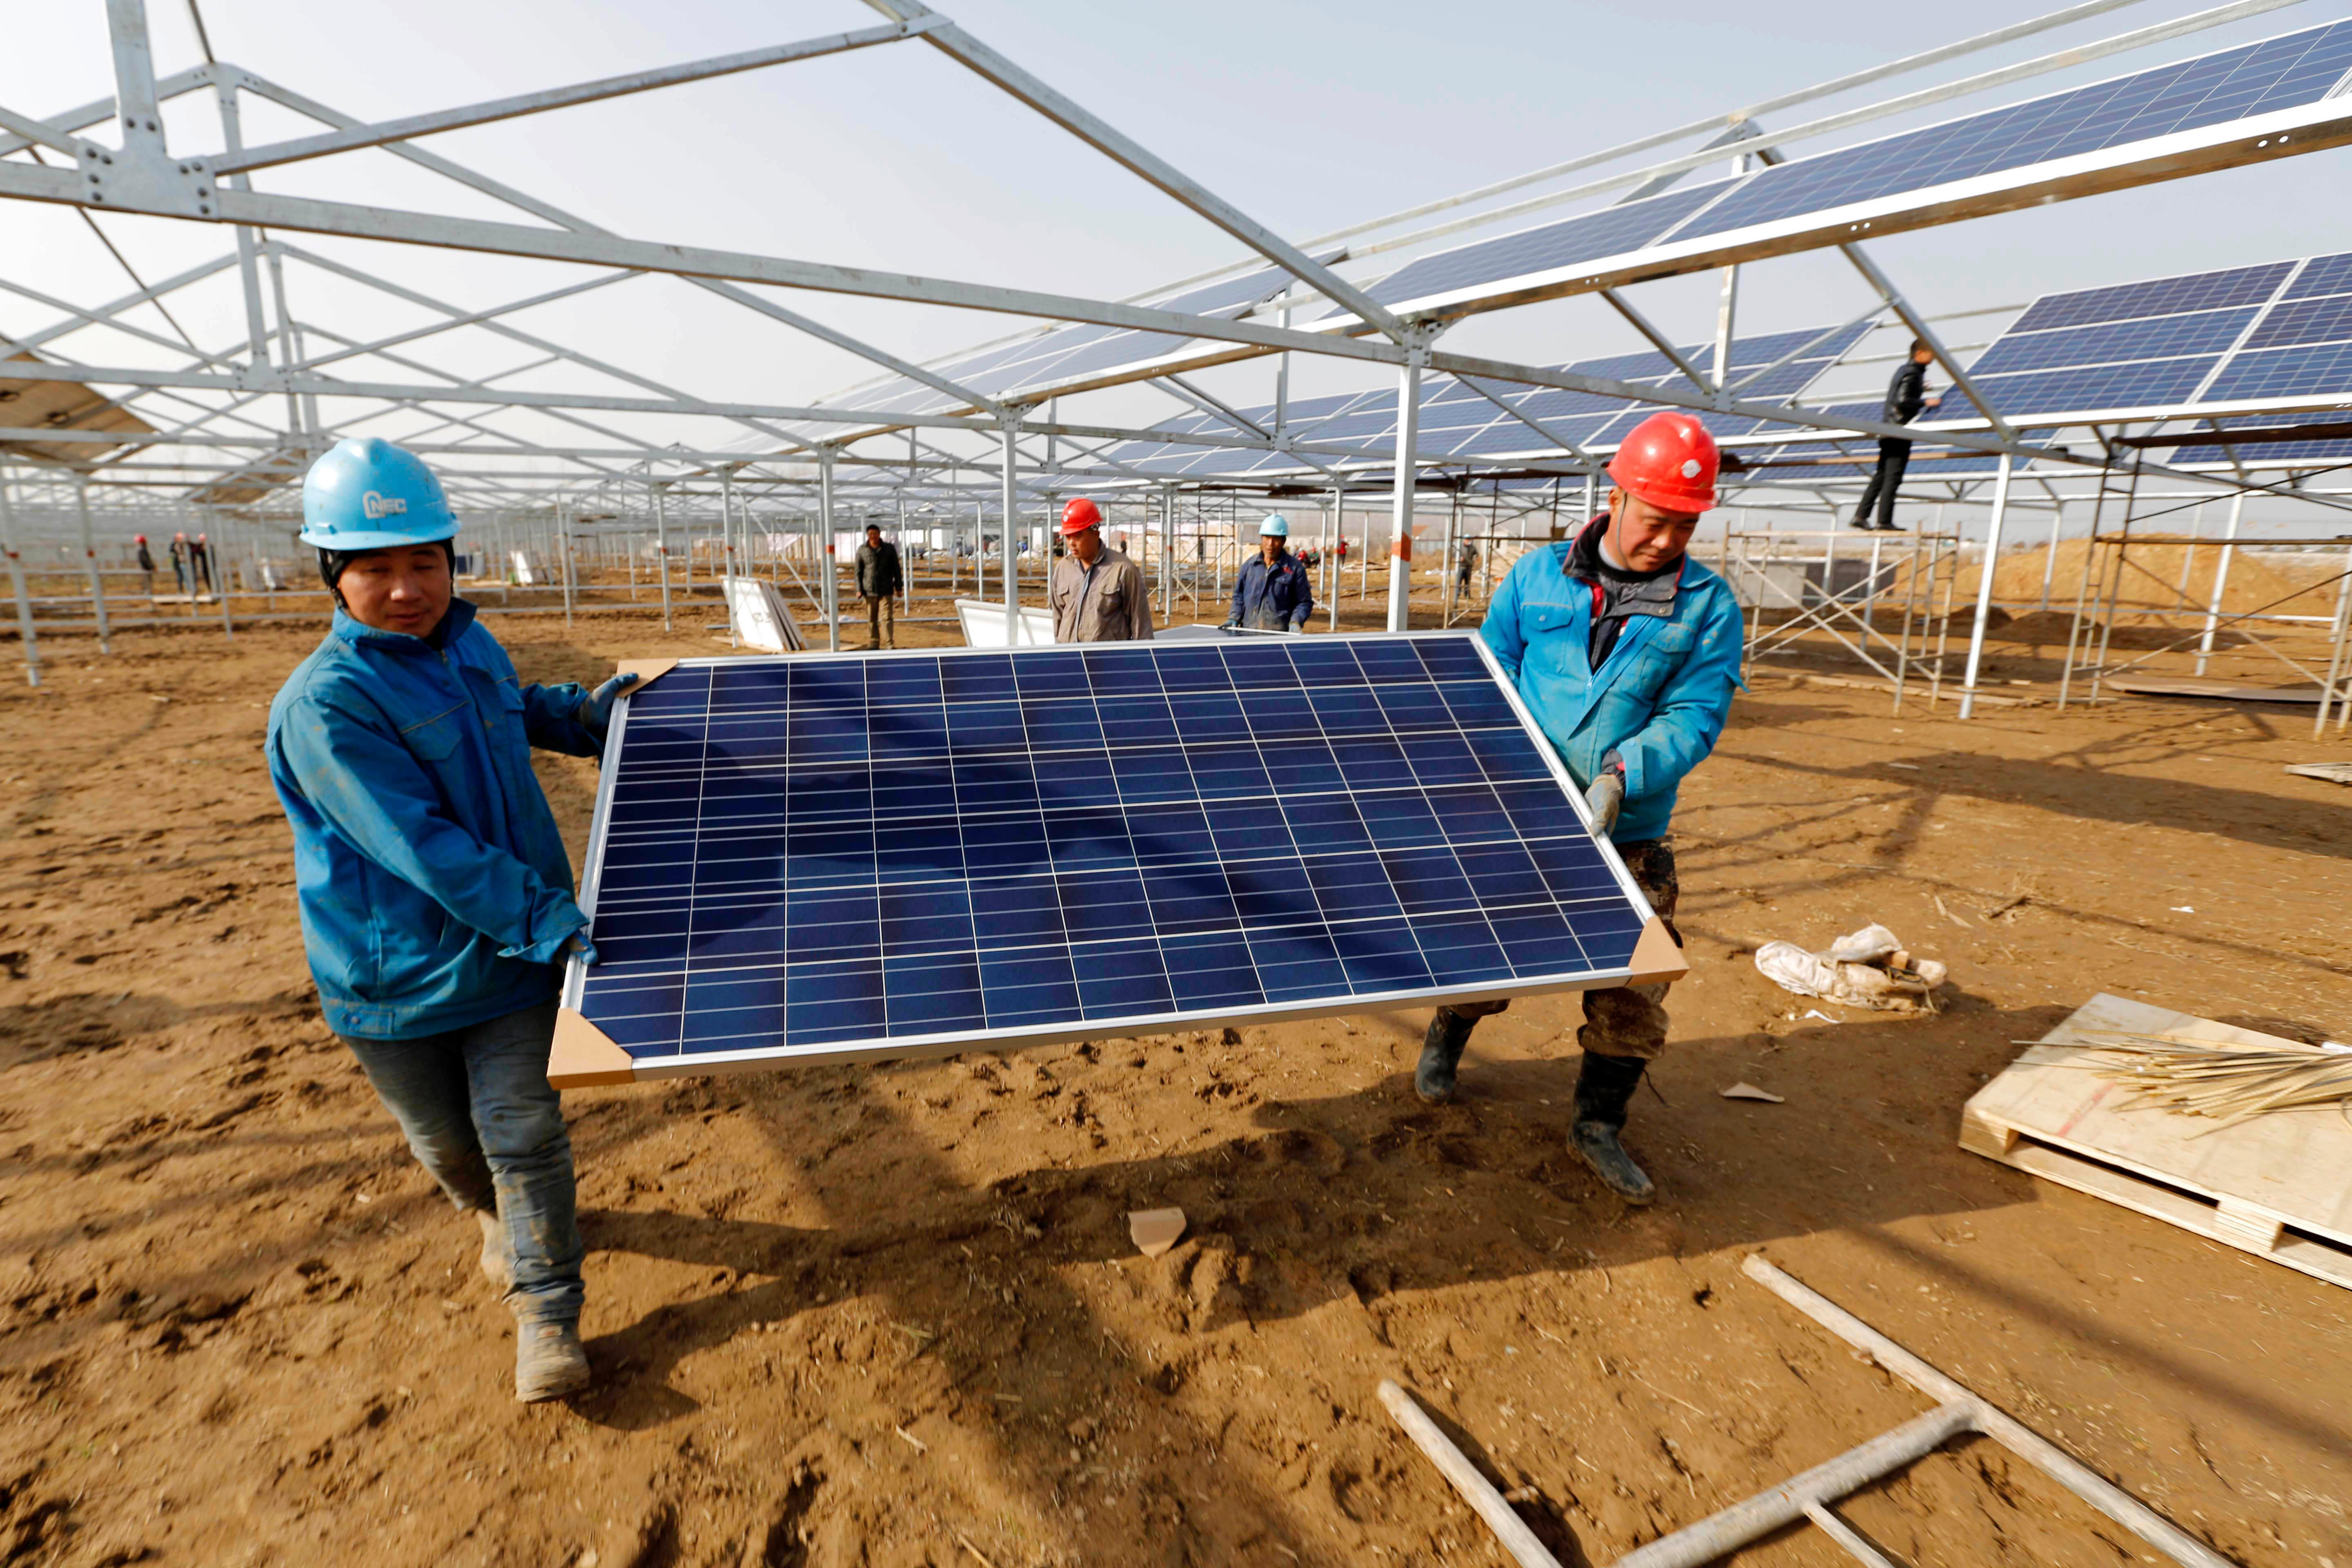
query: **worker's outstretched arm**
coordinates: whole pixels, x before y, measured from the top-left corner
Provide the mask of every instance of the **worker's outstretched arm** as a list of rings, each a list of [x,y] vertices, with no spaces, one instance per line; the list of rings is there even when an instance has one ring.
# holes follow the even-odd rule
[[[1629,810],[1651,794],[1673,789],[1685,774],[1708,755],[1724,728],[1734,692],[1741,682],[1742,620],[1727,592],[1714,595],[1710,614],[1680,667],[1663,687],[1649,721],[1616,748],[1625,766],[1625,799]]]
[[[436,784],[378,714],[352,710],[315,695],[298,700],[279,728],[279,745],[303,797],[361,854],[430,896],[457,920],[500,942],[500,955],[547,963],[588,921],[567,889],[551,886],[522,860],[476,837],[446,813]]]
[[[1299,597],[1289,616],[1289,629],[1296,632],[1304,630],[1311,616],[1314,605],[1310,572],[1303,568],[1295,573],[1299,588]]]
[[[592,690],[578,683],[566,682],[551,686],[517,686],[523,701],[526,734],[533,746],[573,755],[600,756],[617,697],[639,679],[634,672],[611,677]]]
[[[1520,629],[1520,605],[1522,577],[1538,553],[1531,549],[1511,571],[1489,600],[1489,607],[1481,626],[1481,635],[1504,668],[1507,677],[1516,684],[1526,645]]]

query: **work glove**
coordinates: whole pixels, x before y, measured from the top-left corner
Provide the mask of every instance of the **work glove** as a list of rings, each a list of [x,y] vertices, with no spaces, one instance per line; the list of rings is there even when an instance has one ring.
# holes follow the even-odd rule
[[[606,737],[614,707],[622,693],[640,679],[635,672],[623,672],[604,682],[584,699],[576,715],[578,721],[601,744]]]
[[[1619,816],[1624,795],[1624,781],[1622,772],[1604,769],[1586,790],[1585,797],[1596,834],[1606,837],[1612,832]]]
[[[562,950],[564,954],[578,957],[585,967],[594,967],[599,962],[599,956],[588,937],[586,929],[583,928],[569,938]]]

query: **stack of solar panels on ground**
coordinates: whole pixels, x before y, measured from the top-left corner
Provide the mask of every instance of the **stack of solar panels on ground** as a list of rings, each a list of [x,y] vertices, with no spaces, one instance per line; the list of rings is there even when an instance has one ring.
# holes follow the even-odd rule
[[[1424,384],[1419,446],[1427,456],[1538,458],[1560,453],[1560,438],[1589,448],[1606,448],[1662,405],[1639,403],[1582,392],[1437,376]],[[1398,396],[1393,386],[1358,394],[1292,402],[1284,411],[1282,429],[1297,441],[1357,446],[1369,455],[1356,460],[1321,457],[1306,463],[1296,454],[1131,442],[1112,448],[1112,460],[1173,477],[1291,474],[1386,465],[1392,456]],[[1738,397],[1773,401],[1790,399],[1811,384],[1866,333],[1867,325],[1843,325],[1762,335],[1734,342],[1729,379]],[[1649,386],[1696,387],[1664,353],[1651,351],[1581,361],[1565,367],[1570,373]],[[1232,423],[1205,411],[1166,421],[1156,428],[1199,434],[1239,435]],[[1745,435],[1768,427],[1751,416],[1706,413],[1699,416],[1719,438]],[[1235,411],[1263,429],[1274,428],[1276,410],[1268,404]],[[1680,352],[1694,366],[1712,366],[1712,345],[1694,345]]]
[[[1383,279],[1369,291],[1381,304],[1417,312],[1465,310],[1569,291],[1582,272],[1603,273],[1638,253],[1676,247],[1701,253],[1713,249],[1694,242],[1819,217],[1862,204],[1927,193],[1959,182],[1983,182],[2062,161],[2324,102],[2352,75],[2352,23],[2341,21],[1787,163],[1726,180],[1691,186],[1421,258]],[[1973,197],[1979,211],[1993,198],[1981,187]]]
[[[585,888],[600,964],[571,977],[566,1000],[650,1075],[786,1060],[902,1055],[1190,1026],[1200,1021],[1358,1009],[1418,998],[1506,994],[1613,984],[1627,973],[1649,912],[1583,825],[1549,748],[1525,720],[1475,637],[1444,633],[1399,637],[683,663],[626,701],[607,761]]]

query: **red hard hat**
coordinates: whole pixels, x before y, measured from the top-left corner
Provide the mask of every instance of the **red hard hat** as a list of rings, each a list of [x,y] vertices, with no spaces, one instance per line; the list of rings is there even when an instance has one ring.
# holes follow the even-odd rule
[[[186,538],[184,531],[175,532],[174,537],[175,541],[184,541]]]
[[[1061,523],[1061,532],[1066,536],[1073,536],[1100,526],[1101,519],[1098,509],[1093,501],[1085,498],[1076,498],[1069,501],[1065,508]]]
[[[1719,458],[1715,440],[1696,418],[1683,413],[1662,412],[1646,418],[1623,438],[1607,470],[1614,484],[1648,503],[1672,512],[1697,513],[1716,506]]]
[[[134,542],[141,544],[144,544],[148,542],[147,536],[142,533],[134,536]]]

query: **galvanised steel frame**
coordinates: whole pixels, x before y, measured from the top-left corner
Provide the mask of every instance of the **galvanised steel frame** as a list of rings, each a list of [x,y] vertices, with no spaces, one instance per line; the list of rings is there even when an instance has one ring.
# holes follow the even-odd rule
[[[1731,247],[1700,245],[1612,270],[1393,311],[1334,268],[1612,189],[1647,196],[1712,162],[1780,159],[1783,146],[2278,9],[2294,0],[2242,0],[1771,132],[1762,116],[2125,8],[2138,0],[2095,0],[1302,242],[1287,239],[918,0],[865,0],[881,22],[860,29],[373,124],[226,62],[155,76],[142,0],[107,0],[115,97],[41,119],[0,105],[0,197],[210,224],[230,230],[231,252],[89,306],[0,279],[0,290],[57,313],[5,347],[0,385],[89,386],[93,405],[136,416],[144,433],[43,426],[16,498],[20,516],[85,511],[89,486],[140,499],[125,519],[194,504],[283,516],[307,461],[342,435],[373,429],[436,459],[462,508],[583,511],[626,496],[721,494],[721,527],[753,497],[827,525],[842,505],[970,506],[1003,520],[1083,484],[1171,519],[1180,489],[1386,490],[1392,539],[1391,626],[1403,626],[1415,486],[1507,476],[1589,479],[1602,459],[1527,417],[1532,450],[1503,459],[1425,450],[1415,428],[1425,376],[1449,374],[1486,394],[1547,387],[1775,421],[1779,431],[1727,446],[1783,445],[1794,434],[1869,438],[1898,428],[1799,404],[1741,397],[1725,377],[1741,262],[1834,244],[1874,293],[1865,321],[1927,340],[1977,418],[1941,424],[1940,444],[1997,458],[1991,545],[2019,464],[2046,488],[2067,470],[2095,475],[2111,461],[2105,436],[2087,452],[2030,437],[1979,400],[1956,352],[1845,229],[1802,219]],[[1233,237],[1246,254],[1192,284],[1270,267],[1290,281],[1240,314],[1198,315],[1128,300],[1109,300],[626,238],[418,144],[434,134],[778,65],[913,41],[943,53]],[[703,398],[515,325],[507,319],[559,300],[668,277],[869,362],[887,381],[916,382],[945,401],[923,412],[859,406],[860,390],[807,405]],[[787,306],[761,289],[858,296],[1177,336],[1186,346],[1152,362],[991,396]],[[1687,385],[1649,386],[1442,351],[1436,342],[1463,315],[1580,291],[1598,293],[1680,367]],[[1192,372],[1238,361],[1296,353],[1354,361],[1395,374],[1401,416],[1385,443],[1301,440],[1282,423],[1256,424],[1187,378]],[[1878,234],[2331,145],[2352,136],[2351,110],[2304,113],[2294,145],[2239,146],[2221,132],[2035,172],[2032,179],[1880,217]],[[574,281],[487,308],[447,301],[299,244],[301,233],[566,262],[586,269]],[[280,195],[254,188],[256,173],[376,147],[536,220],[530,226]],[[1624,293],[1645,278],[1719,268],[1725,274],[1712,371],[1686,359]],[[404,331],[343,331],[291,311],[287,279],[310,268],[438,318]],[[1243,482],[1180,480],[1109,457],[1106,446],[1137,440],[1281,454],[1297,471]],[[243,294],[244,340],[205,348],[126,319],[210,279],[233,278]],[[1141,382],[1227,427],[1182,433],[1061,417],[1059,398]],[[517,363],[488,375],[446,371],[425,357],[434,340],[460,331],[512,343]],[[163,104],[207,99],[217,118],[219,148],[194,155],[167,146]],[[242,125],[247,100],[274,103],[325,128],[314,134],[248,146]],[[1703,136],[1699,150],[1500,205],[1496,198]],[[84,363],[55,345],[77,333],[112,331],[162,363]],[[2239,468],[2191,475],[2222,488],[2331,499]],[[615,389],[555,392],[505,384],[551,365]],[[1330,303],[1350,319],[1315,331],[1290,324],[1301,307]],[[646,421],[700,431],[696,441],[664,440]],[[1822,479],[1803,487],[1833,506]]]

